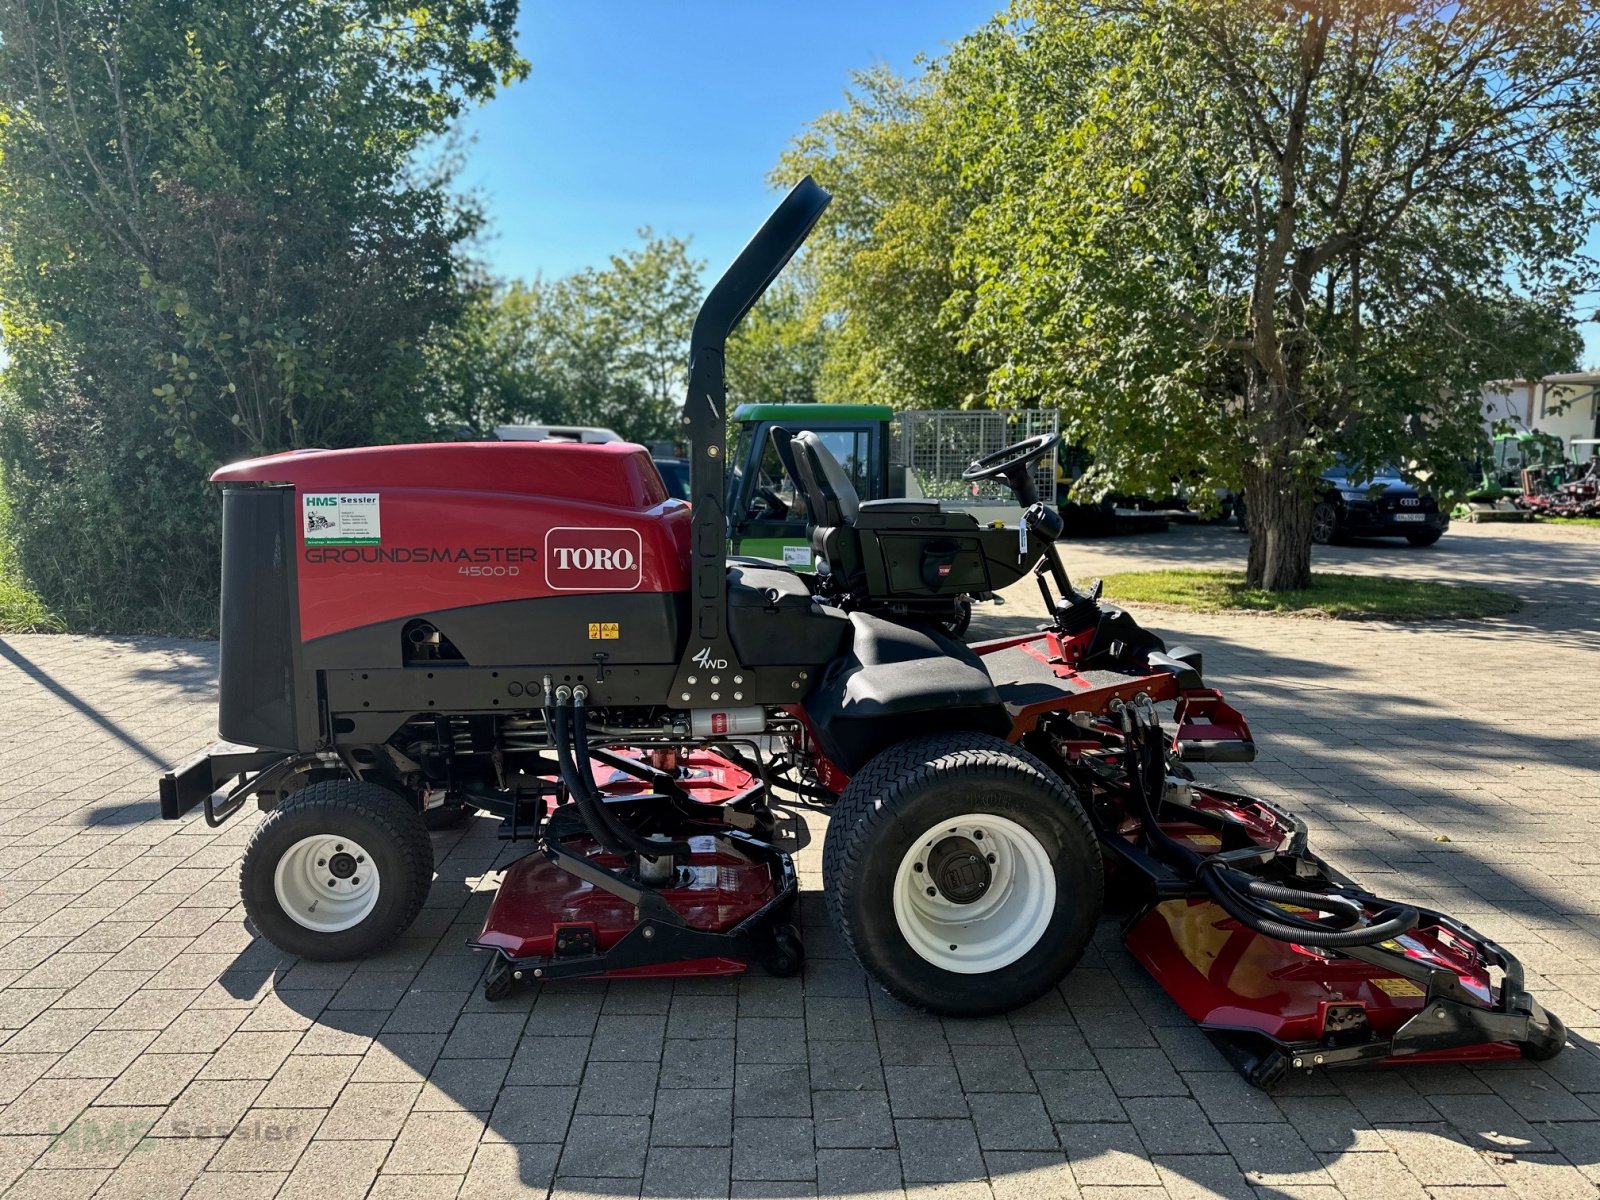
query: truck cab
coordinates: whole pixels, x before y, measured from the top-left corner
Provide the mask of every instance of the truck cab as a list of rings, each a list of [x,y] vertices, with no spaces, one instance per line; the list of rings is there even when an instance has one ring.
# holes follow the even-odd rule
[[[736,431],[729,459],[727,504],[730,553],[779,561],[805,573],[814,569],[814,556],[808,541],[805,508],[779,459],[770,434],[774,428],[815,433],[848,475],[853,486],[863,501],[904,495],[904,470],[895,470],[890,463],[890,423],[894,413],[889,406],[860,404],[742,404],[732,412]]]

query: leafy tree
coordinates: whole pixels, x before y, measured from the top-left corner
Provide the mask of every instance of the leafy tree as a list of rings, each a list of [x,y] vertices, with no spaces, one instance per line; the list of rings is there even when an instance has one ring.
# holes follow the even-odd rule
[[[686,347],[701,297],[700,263],[689,257],[686,241],[672,237],[657,237],[647,228],[639,231],[642,245],[612,256],[606,268],[589,268],[536,288],[540,297],[534,326],[538,342],[537,367],[557,408],[572,422],[608,427],[633,441],[672,441],[679,433],[678,411],[686,381]]]
[[[429,346],[452,327],[462,308],[457,247],[476,229],[477,215],[452,197],[442,170],[422,168],[418,155],[462,110],[526,70],[511,43],[517,0],[449,0],[424,8],[382,0],[307,0],[293,5],[213,0],[0,0],[0,324],[9,357],[0,400],[0,450],[13,503],[10,527],[25,574],[75,624],[201,628],[214,621],[216,508],[203,473],[226,459],[300,446],[397,439],[421,432]]]
[[[986,374],[987,403],[1060,405],[1069,437],[1093,450],[1103,481],[1126,489],[1162,487],[1171,475],[1247,488],[1251,511],[1250,584],[1295,588],[1308,581],[1314,477],[1340,452],[1369,467],[1398,457],[1416,478],[1438,482],[1482,440],[1479,386],[1488,379],[1538,370],[1572,353],[1571,299],[1591,286],[1594,265],[1582,255],[1600,152],[1596,7],[1588,0],[1541,4],[1342,2],[1288,8],[1258,0],[1126,0],[1084,6],[1038,0],[955,46],[933,78],[935,116],[910,115],[959,166],[958,187],[969,196],[950,242],[949,294],[937,311]],[[861,277],[890,235],[875,213],[842,269]],[[875,177],[890,179],[941,159],[927,148],[875,165]],[[832,283],[823,292],[881,307],[858,283]],[[903,191],[888,185],[879,208],[888,213]]]
[[[964,177],[959,135],[949,119],[958,112],[956,91],[963,84],[936,61],[917,79],[905,82],[883,67],[859,74],[845,108],[826,114],[798,136],[772,177],[785,185],[809,172],[833,194],[833,204],[808,243],[806,260],[812,275],[810,323],[829,329],[817,385],[824,398],[843,401],[868,399],[901,407],[953,407],[978,402],[987,392],[988,366],[974,349],[957,340],[970,309],[971,281],[958,276],[953,256],[960,232],[986,193]]]
[[[468,289],[461,317],[447,335],[430,349],[429,377],[433,384],[428,413],[432,435],[440,439],[492,437],[495,427],[519,421],[537,423],[565,423],[573,418],[549,382],[550,372],[540,353],[544,343],[544,289],[517,283],[499,287],[484,281]]]
[[[819,382],[827,352],[828,337],[811,296],[811,285],[802,261],[780,278],[737,327],[729,342],[726,373],[730,403],[809,403],[819,400]]]

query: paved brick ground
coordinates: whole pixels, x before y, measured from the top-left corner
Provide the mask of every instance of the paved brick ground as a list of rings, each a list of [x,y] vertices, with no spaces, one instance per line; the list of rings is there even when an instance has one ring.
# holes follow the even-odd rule
[[[1265,753],[1232,781],[1286,800],[1311,819],[1318,848],[1381,891],[1452,909],[1521,954],[1537,992],[1570,1023],[1576,1045],[1549,1067],[1411,1069],[1310,1078],[1271,1098],[1245,1086],[1119,948],[1112,929],[1057,994],[1006,1019],[962,1023],[919,1018],[874,992],[825,927],[816,896],[821,821],[803,855],[809,961],[804,978],[563,987],[490,1008],[476,988],[482,961],[463,951],[506,856],[491,824],[438,838],[439,878],[424,916],[395,949],[361,964],[299,964],[250,936],[237,903],[235,863],[254,816],[210,832],[198,819],[170,826],[156,819],[153,775],[210,739],[214,650],[207,644],[34,636],[0,640],[0,958],[0,1182],[9,1197],[349,1197],[934,1195],[949,1197],[1368,1197],[1594,1197],[1600,1177],[1600,961],[1600,860],[1591,813],[1600,789],[1594,682],[1600,675],[1600,536],[1494,527],[1456,532],[1434,551],[1369,546],[1328,552],[1343,568],[1505,582],[1534,601],[1505,621],[1412,627],[1239,618],[1156,618],[1206,649],[1208,672],[1248,713]],[[1070,560],[1079,575],[1144,563],[1236,559],[1241,541],[1227,529],[1190,529],[1138,540],[1073,545]],[[1030,625],[1026,591],[985,622],[994,631]]]

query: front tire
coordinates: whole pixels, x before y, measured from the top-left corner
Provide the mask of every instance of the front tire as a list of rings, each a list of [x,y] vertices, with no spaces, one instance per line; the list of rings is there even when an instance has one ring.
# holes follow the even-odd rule
[[[1338,534],[1338,515],[1332,504],[1326,501],[1317,502],[1313,512],[1311,522],[1311,535],[1313,543],[1317,545],[1329,545]]]
[[[833,811],[823,851],[824,888],[833,922],[862,965],[889,993],[908,1005],[945,1016],[985,1016],[1026,1005],[1053,987],[1078,960],[1093,934],[1103,904],[1104,872],[1089,818],[1065,781],[1033,756],[990,735],[948,733],[912,738],[881,753],[851,780]]]
[[[249,918],[267,940],[288,953],[318,961],[346,960],[372,953],[400,935],[421,911],[433,877],[432,846],[422,817],[401,797],[377,784],[341,779],[312,783],[286,799],[259,824],[244,853],[240,869],[241,897]]]

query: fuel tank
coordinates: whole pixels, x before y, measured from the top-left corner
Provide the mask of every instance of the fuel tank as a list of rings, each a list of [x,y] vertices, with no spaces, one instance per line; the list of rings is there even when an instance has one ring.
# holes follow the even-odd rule
[[[432,444],[285,453],[226,466],[211,477],[224,486],[223,659],[273,673],[264,624],[274,624],[300,670],[392,668],[428,660],[464,665],[589,663],[600,650],[614,663],[676,663],[687,591],[689,505],[670,497],[648,452],[638,445],[506,442]],[[254,617],[230,622],[229,610]]]

